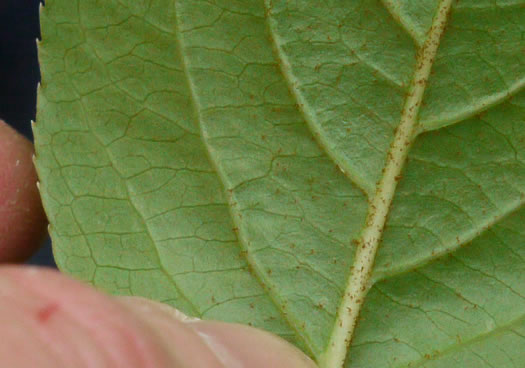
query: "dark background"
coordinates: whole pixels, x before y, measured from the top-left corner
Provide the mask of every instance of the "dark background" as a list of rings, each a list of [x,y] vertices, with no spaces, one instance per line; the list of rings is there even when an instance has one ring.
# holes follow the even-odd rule
[[[0,119],[5,121],[27,137],[32,140],[31,121],[35,120],[36,108],[36,89],[40,76],[36,44],[36,38],[40,38],[39,13],[40,0],[0,0]],[[33,264],[48,265],[54,265],[49,239],[40,250],[29,262]]]

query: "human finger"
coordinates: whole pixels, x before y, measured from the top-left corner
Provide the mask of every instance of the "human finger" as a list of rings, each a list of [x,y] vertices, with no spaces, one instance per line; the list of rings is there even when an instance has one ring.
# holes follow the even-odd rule
[[[41,244],[46,231],[47,222],[36,185],[37,178],[32,160],[33,152],[33,146],[29,141],[5,123],[0,120],[0,263],[7,262],[20,262],[29,257]]]
[[[32,267],[0,266],[0,337],[0,360],[6,366],[20,368],[32,367],[47,368],[75,367],[80,368],[235,368],[251,367],[298,368],[311,368],[316,366],[293,346],[273,335],[244,326],[215,322],[187,321],[169,307],[140,299],[121,300],[111,297],[55,271]]]

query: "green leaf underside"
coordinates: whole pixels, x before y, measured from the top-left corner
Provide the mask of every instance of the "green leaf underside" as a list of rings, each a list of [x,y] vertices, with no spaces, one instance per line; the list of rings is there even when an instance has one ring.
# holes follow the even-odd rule
[[[194,316],[252,324],[283,336],[317,359],[325,349],[355,253],[351,240],[358,237],[368,210],[367,202],[384,165],[415,66],[417,49],[423,44],[437,5],[436,1],[288,1],[284,0],[206,1],[50,0],[41,14],[44,40],[39,45],[43,74],[35,133],[41,191],[50,221],[57,262],[62,269],[114,293],[145,296],[169,303]],[[525,1],[464,0],[454,4],[436,56],[419,115],[420,132],[411,149],[391,207],[372,277],[374,284],[367,296],[350,351],[346,367],[514,367],[525,358],[525,208],[525,93],[521,91],[525,77]]]

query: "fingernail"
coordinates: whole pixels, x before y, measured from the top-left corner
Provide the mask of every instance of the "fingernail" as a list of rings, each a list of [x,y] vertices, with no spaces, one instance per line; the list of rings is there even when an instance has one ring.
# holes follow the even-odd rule
[[[132,297],[118,297],[123,302],[141,315],[157,332],[163,336],[162,340],[167,343],[180,367],[204,368],[212,366],[232,368],[316,368],[315,363],[294,346],[279,337],[264,331],[238,324],[202,320],[187,316],[183,313],[167,305],[142,298]],[[172,324],[167,320],[173,320]]]
[[[264,368],[268,367],[277,368],[315,368],[316,366],[314,362],[293,345],[273,334],[244,325],[210,321],[202,321],[189,324],[196,332],[206,344],[216,355],[219,361],[227,367],[238,368]]]
[[[166,304],[151,300],[142,297],[134,296],[118,296],[117,299],[141,309],[145,312],[161,311],[164,313],[177,320],[185,323],[201,321],[199,318],[194,317],[190,317],[178,310]]]
[[[225,367],[238,368],[246,368],[249,366],[242,362],[239,357],[231,354],[229,349],[219,340],[214,337],[214,336],[199,330],[198,324],[193,326],[197,334],[214,354],[215,354],[217,358]]]

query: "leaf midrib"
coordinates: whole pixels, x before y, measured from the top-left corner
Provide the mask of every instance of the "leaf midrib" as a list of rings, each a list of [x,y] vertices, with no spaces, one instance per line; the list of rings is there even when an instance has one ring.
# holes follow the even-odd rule
[[[369,288],[375,257],[397,185],[398,178],[403,169],[411,145],[417,134],[418,115],[432,66],[434,62],[439,44],[447,22],[452,0],[441,0],[439,4],[427,37],[423,46],[419,51],[413,76],[398,126],[391,146],[387,154],[383,174],[377,185],[375,195],[370,201],[368,213],[364,227],[357,245],[357,250],[350,276],[347,283],[327,347],[318,360],[319,365],[323,368],[331,368],[342,367],[348,355],[348,351],[360,311]],[[283,73],[289,72],[282,65]],[[304,111],[310,112],[303,107]]]

